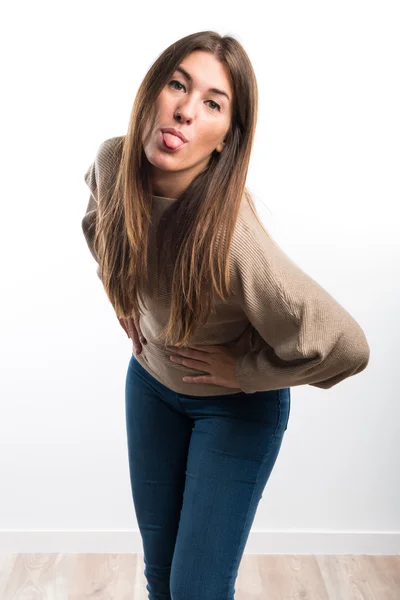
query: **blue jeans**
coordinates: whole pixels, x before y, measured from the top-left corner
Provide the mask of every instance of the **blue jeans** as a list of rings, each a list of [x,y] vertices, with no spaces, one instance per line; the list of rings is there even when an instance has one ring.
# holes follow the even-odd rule
[[[290,388],[246,394],[242,392],[219,396],[195,396],[178,394],[159,382],[143,368],[132,353],[127,372],[125,392],[126,424],[130,478],[134,507],[143,544],[146,584],[149,600],[234,600],[235,586],[239,566],[262,493],[276,461],[288,422],[290,410]]]

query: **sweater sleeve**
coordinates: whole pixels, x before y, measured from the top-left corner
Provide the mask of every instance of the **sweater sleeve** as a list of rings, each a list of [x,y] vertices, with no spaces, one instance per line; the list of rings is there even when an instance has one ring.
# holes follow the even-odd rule
[[[93,257],[97,263],[96,273],[101,280],[101,271],[99,263],[99,260],[94,248],[94,237],[96,225],[96,220],[98,213],[98,182],[96,170],[96,159],[88,168],[84,175],[84,179],[89,188],[90,192],[89,200],[87,206],[86,211],[83,217],[81,224],[83,232],[86,242]]]
[[[291,260],[285,252],[259,228],[253,230],[246,228],[244,240],[237,244],[236,267],[239,284],[239,301],[248,319],[259,334],[261,343],[257,349],[252,349],[237,361],[236,376],[240,388],[247,393],[307,384],[324,389],[329,389],[343,380],[364,370],[369,362],[370,350],[365,334],[357,322],[333,297]]]

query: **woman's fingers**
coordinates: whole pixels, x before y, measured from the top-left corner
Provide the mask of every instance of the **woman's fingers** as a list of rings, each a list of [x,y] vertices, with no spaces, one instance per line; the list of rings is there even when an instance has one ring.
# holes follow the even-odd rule
[[[129,332],[125,324],[125,322],[124,318],[118,318],[120,325],[122,326],[128,337],[128,338],[130,337]]]
[[[122,326],[127,333],[128,337],[132,340],[134,348],[135,348],[136,354],[140,354],[142,350],[142,346],[140,341],[138,332],[132,318],[118,318]]]
[[[133,321],[135,327],[138,333],[140,341],[144,344],[148,343],[147,342],[147,341],[143,335],[140,328],[139,321],[137,318],[134,318]]]

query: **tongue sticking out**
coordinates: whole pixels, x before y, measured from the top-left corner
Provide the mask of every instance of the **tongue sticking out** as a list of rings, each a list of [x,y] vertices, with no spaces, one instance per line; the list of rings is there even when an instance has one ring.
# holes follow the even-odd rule
[[[169,133],[163,133],[163,137],[165,144],[170,148],[174,148],[172,149],[178,148],[184,144],[183,140],[179,138],[179,137]]]

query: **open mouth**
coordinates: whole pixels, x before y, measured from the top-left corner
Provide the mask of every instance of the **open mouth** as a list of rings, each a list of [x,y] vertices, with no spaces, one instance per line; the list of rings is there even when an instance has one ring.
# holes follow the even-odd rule
[[[168,149],[174,151],[178,150],[184,146],[186,142],[184,142],[181,138],[170,133],[166,133],[161,131],[160,133],[161,137],[161,142],[163,147]]]

